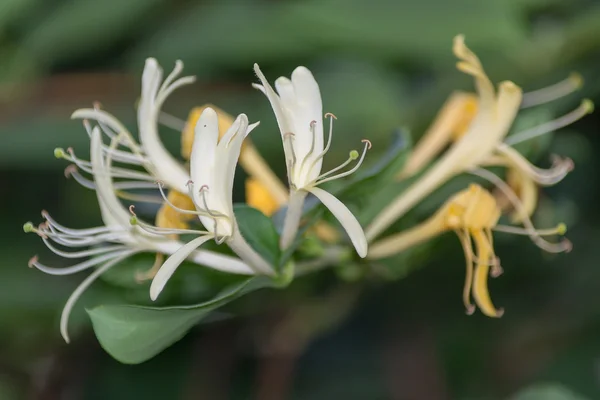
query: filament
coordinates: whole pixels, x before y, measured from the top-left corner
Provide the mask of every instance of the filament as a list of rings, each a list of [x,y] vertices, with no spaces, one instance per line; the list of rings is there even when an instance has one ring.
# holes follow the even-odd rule
[[[54,267],[49,267],[39,262],[37,255],[31,258],[28,264],[30,268],[36,267],[35,268],[45,273],[52,275],[61,276],[68,275],[80,272],[120,256],[132,252],[129,250],[125,251],[119,251],[92,258],[83,262],[71,266],[58,268]]]
[[[539,247],[548,252],[552,253],[567,252],[571,250],[572,246],[571,242],[564,238],[560,243],[551,243],[545,240],[537,231],[527,213],[518,197],[510,187],[496,175],[484,169],[477,168],[470,171],[470,172],[490,182],[503,192],[503,193],[512,204],[517,213],[521,215],[524,228],[531,240]]]
[[[98,248],[81,251],[73,252],[69,252],[61,250],[53,246],[50,241],[46,238],[42,237],[44,244],[54,253],[62,257],[67,258],[80,258],[102,254],[116,251],[117,250],[122,250],[127,248],[126,246],[122,245],[107,246]]]
[[[342,165],[324,174],[317,178],[315,185],[321,184],[325,182],[345,177],[355,172],[361,165],[365,157],[367,152],[372,146],[370,141],[366,139],[361,140],[365,145],[361,156],[359,160],[355,166],[351,170],[323,179],[322,178],[329,175],[334,172],[344,167],[350,163],[350,162],[356,158],[351,157]]]
[[[505,140],[504,143],[511,146],[537,137],[564,127],[569,125],[577,121],[593,111],[594,107],[593,102],[588,99],[584,99],[579,107],[567,114],[554,120],[512,135]]]
[[[69,343],[69,338],[67,330],[69,316],[74,305],[83,293],[98,277],[111,268],[126,258],[136,253],[136,251],[128,251],[114,258],[95,270],[83,281],[80,284],[73,292],[67,301],[64,307],[61,315],[60,326],[61,333],[66,342]]]
[[[544,104],[566,96],[581,88],[583,84],[583,79],[579,73],[572,73],[569,77],[559,82],[547,87],[530,92],[524,93],[521,106],[522,109]]]

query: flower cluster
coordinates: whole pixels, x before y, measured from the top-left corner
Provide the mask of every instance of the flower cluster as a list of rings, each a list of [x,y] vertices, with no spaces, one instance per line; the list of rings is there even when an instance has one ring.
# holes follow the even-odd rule
[[[574,167],[571,159],[556,157],[551,169],[543,170],[530,164],[512,145],[563,127],[591,111],[592,105],[586,100],[578,110],[556,121],[506,137],[520,108],[540,104],[572,92],[581,82],[575,77],[553,87],[524,95],[517,85],[506,80],[494,88],[476,55],[468,49],[461,35],[454,42],[454,54],[459,58],[458,69],[474,78],[477,94],[455,93],[450,99],[398,175],[398,180],[421,174],[398,198],[392,200],[369,224],[365,234],[357,219],[342,201],[320,185],[351,175],[361,166],[372,142],[363,139],[362,151],[352,150],[344,163],[326,172],[322,172],[323,161],[332,144],[334,115],[323,111],[320,89],[311,72],[306,67],[296,67],[290,78],[278,77],[273,88],[256,63],[253,68],[260,82],[253,84],[269,101],[279,128],[285,156],[287,187],[268,166],[247,136],[259,126],[242,113],[235,118],[211,105],[193,109],[186,123],[164,113],[161,107],[175,89],[194,82],[194,77],[180,77],[184,65],[179,60],[166,79],[156,59],[147,59],[142,76],[141,98],[137,110],[137,135],[132,134],[124,125],[98,105],[75,111],[71,118],[81,120],[90,140],[90,160],[81,159],[72,149],[55,149],[55,156],[73,163],[64,171],[83,186],[96,192],[103,226],[79,229],[65,227],[43,210],[41,224],[26,223],[23,230],[36,233],[50,250],[63,258],[86,259],[67,267],[49,267],[33,256],[28,265],[50,274],[63,275],[94,269],[68,299],[61,317],[61,333],[68,342],[68,318],[76,301],[95,279],[137,252],[156,254],[155,265],[136,276],[140,280],[151,279],[149,298],[156,300],[183,260],[232,274],[278,276],[278,269],[253,248],[241,232],[232,201],[234,177],[238,163],[249,176],[246,182],[247,203],[269,216],[279,209],[285,216],[279,240],[280,251],[289,250],[299,234],[307,196],[315,196],[336,219],[359,258],[377,259],[388,257],[451,229],[458,235],[467,259],[467,273],[463,296],[468,313],[475,311],[471,298],[484,314],[498,318],[503,311],[494,307],[487,289],[488,275],[497,276],[503,271],[493,249],[492,231],[529,235],[536,244],[551,253],[570,250],[570,242],[549,243],[543,236],[564,234],[564,224],[548,230],[535,230],[530,218],[536,207],[538,185],[556,185]],[[451,178],[467,172],[489,181],[497,190],[496,195],[476,183],[449,198],[434,215],[415,227],[376,240],[398,219]],[[160,124],[176,124],[182,132],[182,160],[169,153],[159,138]],[[335,242],[336,250],[343,246],[343,237],[332,224],[320,220],[312,228],[324,242]],[[151,203],[159,205],[154,222],[145,221],[135,212],[135,204]],[[524,227],[499,225],[503,202],[512,206],[513,222]],[[234,255],[201,248],[210,240],[229,247]],[[484,168],[499,165],[507,169],[506,181]],[[324,120],[328,120],[327,139],[324,133]],[[435,162],[439,152],[450,146]]]

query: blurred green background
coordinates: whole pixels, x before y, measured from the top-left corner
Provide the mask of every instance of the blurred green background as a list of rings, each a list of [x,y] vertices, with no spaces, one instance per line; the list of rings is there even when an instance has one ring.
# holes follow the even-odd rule
[[[258,62],[269,79],[289,74],[297,64],[310,67],[321,86],[325,109],[338,117],[329,165],[335,165],[365,136],[373,142],[372,162],[387,148],[392,131],[407,126],[417,139],[452,89],[472,89],[471,80],[455,70],[451,46],[453,36],[463,32],[494,81],[509,79],[529,90],[549,85],[578,70],[586,80],[583,90],[553,104],[550,110],[558,115],[575,108],[583,96],[600,101],[600,4],[594,0],[245,0],[231,1],[145,0],[0,0],[0,252],[3,256],[0,280],[0,400],[25,399],[367,399],[508,399],[519,400],[600,399],[600,256],[594,240],[600,239],[598,201],[600,163],[593,156],[600,148],[598,115],[592,115],[555,135],[553,142],[533,159],[546,166],[551,152],[574,158],[577,167],[560,185],[543,191],[536,220],[548,226],[566,220],[574,247],[572,254],[549,257],[524,238],[498,237],[498,250],[506,273],[490,285],[495,302],[508,310],[501,320],[465,315],[460,299],[465,265],[458,241],[449,233],[424,253],[415,253],[387,273],[357,281],[345,266],[302,278],[284,292],[264,291],[238,301],[231,310],[241,317],[220,319],[197,328],[176,345],[149,362],[136,366],[121,365],[105,353],[96,341],[82,307],[113,301],[142,302],[140,292],[98,281],[84,297],[72,319],[74,342],[66,346],[58,334],[58,320],[63,304],[82,276],[54,277],[27,268],[27,260],[36,253],[51,266],[65,262],[50,254],[35,236],[22,234],[22,223],[39,220],[39,211],[45,209],[67,226],[84,227],[100,223],[95,195],[62,175],[67,163],[53,158],[53,148],[72,146],[82,155],[87,153],[88,139],[79,122],[69,120],[71,111],[98,101],[135,131],[135,108],[144,58],[155,56],[168,72],[176,59],[183,59],[186,73],[196,75],[199,82],[174,94],[164,110],[185,119],[190,108],[210,101],[232,113],[244,112],[262,123],[252,139],[280,175],[284,173],[279,135],[267,101],[251,87],[253,62]],[[203,274],[181,286],[197,297],[206,283]],[[178,133],[165,128],[163,137],[177,153]],[[244,198],[239,178],[237,200]]]

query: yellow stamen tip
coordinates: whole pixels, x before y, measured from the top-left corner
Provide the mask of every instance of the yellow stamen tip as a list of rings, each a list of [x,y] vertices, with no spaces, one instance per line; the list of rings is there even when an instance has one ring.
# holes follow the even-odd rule
[[[54,156],[59,159],[63,158],[65,157],[65,153],[64,149],[60,148],[55,148],[54,152]]]
[[[593,101],[590,99],[584,99],[581,104],[581,106],[585,111],[587,114],[591,114],[594,110],[595,107]]]
[[[355,160],[359,157],[359,155],[358,151],[354,150],[352,150],[349,154],[350,159]]]
[[[23,225],[23,229],[25,233],[29,233],[34,231],[34,225],[30,222],[28,222]]]
[[[560,235],[564,235],[566,233],[567,229],[567,227],[565,223],[559,223],[556,229],[558,234]]]
[[[582,76],[578,72],[574,72],[570,74],[569,79],[570,80],[571,80],[576,88],[580,88],[583,86],[584,82],[584,80]]]

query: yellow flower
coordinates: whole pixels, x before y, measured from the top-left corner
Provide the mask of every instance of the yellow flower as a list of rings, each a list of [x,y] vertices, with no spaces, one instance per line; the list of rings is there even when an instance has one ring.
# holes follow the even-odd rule
[[[539,245],[548,251],[559,251],[555,244],[548,244],[540,236],[564,234],[566,229],[563,223],[554,229],[544,230],[536,230],[531,227],[525,229],[509,226],[497,225],[502,212],[494,196],[484,188],[476,184],[471,184],[469,188],[454,195],[431,217],[417,226],[400,233],[388,237],[372,245],[368,255],[368,259],[378,259],[390,256],[448,231],[454,231],[459,238],[465,254],[466,262],[466,275],[463,293],[463,300],[467,314],[472,314],[476,308],[471,301],[471,297],[479,309],[486,315],[492,317],[501,317],[504,311],[495,307],[490,297],[488,287],[488,276],[497,277],[503,272],[494,250],[492,231],[529,235]],[[565,248],[571,245],[564,241],[559,247]]]
[[[558,119],[505,138],[520,108],[537,104],[557,98],[581,84],[580,78],[571,77],[569,81],[523,96],[520,88],[510,81],[501,82],[496,90],[486,74],[477,56],[465,45],[463,35],[455,37],[453,51],[460,60],[457,64],[458,69],[474,77],[477,96],[461,93],[454,94],[445,105],[435,122],[416,148],[399,178],[409,177],[423,168],[449,143],[454,142],[442,156],[416,181],[404,192],[394,200],[371,222],[366,231],[367,239],[373,240],[395,221],[452,177],[466,172],[479,174],[481,167],[501,165],[513,169],[524,190],[517,191],[523,196],[522,203],[535,205],[537,193],[532,198],[531,191],[524,189],[534,183],[546,186],[555,184],[564,178],[574,165],[570,159],[557,157],[552,167],[546,170],[534,166],[511,146],[566,126],[592,111],[594,105],[588,100],[584,100],[579,108]],[[521,207],[514,219],[519,221],[530,215],[532,208]]]

